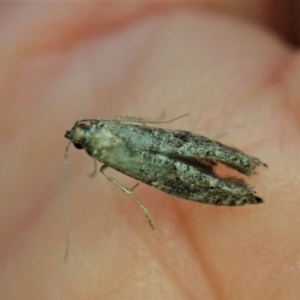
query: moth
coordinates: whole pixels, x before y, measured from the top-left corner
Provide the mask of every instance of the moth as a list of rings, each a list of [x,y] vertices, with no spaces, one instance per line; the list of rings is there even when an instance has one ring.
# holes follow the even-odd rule
[[[258,204],[263,202],[262,198],[257,196],[253,188],[242,179],[233,177],[221,178],[216,174],[215,169],[218,164],[222,164],[248,176],[255,174],[258,166],[268,166],[258,158],[248,155],[237,149],[225,145],[215,140],[183,130],[170,130],[161,128],[151,127],[145,124],[171,122],[184,116],[167,121],[153,121],[140,118],[126,117],[119,117],[110,120],[102,119],[88,119],[76,121],[71,130],[66,131],[65,136],[68,140],[65,157],[66,157],[71,143],[78,149],[83,149],[96,161],[103,163],[100,172],[120,189],[136,201],[145,214],[151,227],[154,229],[152,219],[146,207],[133,192],[134,188],[127,188],[108,174],[106,170],[111,168],[148,185],[179,198],[207,204],[229,206],[239,206],[247,204]]]

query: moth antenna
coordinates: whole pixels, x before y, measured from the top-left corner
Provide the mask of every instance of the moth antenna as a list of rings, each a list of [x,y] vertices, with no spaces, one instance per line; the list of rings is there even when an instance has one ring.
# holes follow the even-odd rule
[[[178,117],[168,120],[164,121],[158,120],[151,120],[137,117],[123,116],[117,116],[115,120],[118,122],[128,122],[139,123],[143,125],[149,124],[153,124],[168,123],[172,122],[181,118],[189,115],[190,114],[185,114]]]
[[[64,205],[65,226],[65,230],[66,244],[64,259],[64,263],[66,263],[68,255],[69,250],[70,234],[70,213],[69,200],[68,181],[68,156],[69,148],[71,144],[71,141],[68,141],[64,155],[64,187],[63,191]]]

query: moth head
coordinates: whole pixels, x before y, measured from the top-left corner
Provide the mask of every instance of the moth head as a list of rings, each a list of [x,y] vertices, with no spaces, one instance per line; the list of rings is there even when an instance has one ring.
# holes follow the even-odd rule
[[[85,124],[81,123],[77,124],[76,122],[75,124],[71,130],[66,131],[65,135],[63,136],[66,138],[73,144],[76,149],[83,149],[86,138],[86,130],[87,130],[89,126]]]

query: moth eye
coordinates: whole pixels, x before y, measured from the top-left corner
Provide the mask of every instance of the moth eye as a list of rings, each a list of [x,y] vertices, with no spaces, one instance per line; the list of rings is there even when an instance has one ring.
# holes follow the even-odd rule
[[[80,150],[84,148],[83,147],[81,144],[77,143],[73,143],[73,144],[75,148]]]

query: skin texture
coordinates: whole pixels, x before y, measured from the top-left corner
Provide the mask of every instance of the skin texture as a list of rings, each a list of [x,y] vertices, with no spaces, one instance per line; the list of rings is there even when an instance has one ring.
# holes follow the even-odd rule
[[[292,10],[256,0],[251,7],[229,3],[209,5],[203,2],[186,5],[134,3],[125,5],[107,3],[42,3],[3,5],[0,14],[0,35],[1,151],[0,286],[1,299],[299,299],[300,244],[299,137],[300,58],[297,47],[290,45],[299,39],[300,31],[290,23]],[[136,203],[101,176],[91,179],[86,175],[92,170],[92,160],[82,151],[75,151],[72,146],[69,153],[69,176],[71,232],[70,250],[67,262],[63,263],[65,244],[63,200],[63,155],[66,142],[63,133],[71,128],[76,120],[86,118],[113,118],[119,114],[156,119],[165,114],[165,120],[185,113],[191,113],[188,117],[164,125],[165,128],[181,129],[212,137],[221,134],[220,141],[259,158],[270,167],[257,170],[261,174],[247,180],[265,200],[263,204],[238,208],[217,207],[180,200],[142,184],[134,190],[151,213],[156,228],[153,232]],[[137,182],[109,169],[110,174],[130,188]],[[220,168],[219,173],[227,174],[227,170]]]

